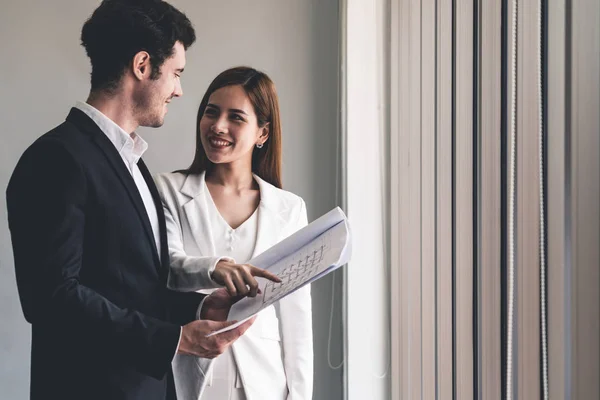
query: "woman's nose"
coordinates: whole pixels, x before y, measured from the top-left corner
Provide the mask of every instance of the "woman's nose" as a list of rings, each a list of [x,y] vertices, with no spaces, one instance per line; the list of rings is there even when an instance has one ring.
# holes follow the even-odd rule
[[[219,118],[211,127],[211,129],[214,133],[219,134],[223,134],[227,132],[227,124],[225,119],[223,118]]]

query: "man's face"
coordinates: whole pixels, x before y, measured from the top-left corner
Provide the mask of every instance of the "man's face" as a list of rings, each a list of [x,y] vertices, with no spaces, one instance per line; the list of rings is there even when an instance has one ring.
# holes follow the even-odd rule
[[[141,87],[136,91],[134,96],[135,104],[135,112],[140,126],[159,127],[163,125],[168,105],[173,98],[183,95],[180,78],[186,62],[185,55],[185,50],[183,46],[180,42],[176,42],[174,46],[174,52],[172,56],[166,60],[160,68],[160,76],[155,80],[149,80],[143,81]]]

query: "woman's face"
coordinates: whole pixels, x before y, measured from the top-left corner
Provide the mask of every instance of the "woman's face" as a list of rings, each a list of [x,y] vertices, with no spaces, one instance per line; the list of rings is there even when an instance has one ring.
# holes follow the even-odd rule
[[[236,85],[221,88],[212,93],[200,122],[201,141],[209,160],[216,164],[230,163],[238,161],[243,161],[251,165],[252,152],[256,144],[263,144],[268,137],[268,124],[260,129],[252,103],[241,86]]]

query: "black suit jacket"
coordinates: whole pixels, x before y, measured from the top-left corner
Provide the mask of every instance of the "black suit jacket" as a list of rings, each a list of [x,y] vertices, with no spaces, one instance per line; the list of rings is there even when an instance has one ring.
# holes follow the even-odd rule
[[[161,400],[174,398],[171,364],[180,336],[180,326],[194,319],[201,296],[194,293],[175,293],[166,288],[169,258],[163,209],[154,183],[142,159],[138,164],[155,202],[160,226],[161,254],[158,254],[145,207],[131,175],[113,144],[93,121],[80,110],[73,108],[64,123],[42,136],[26,150],[15,169],[7,189],[8,217],[12,240],[18,289],[24,315],[32,327],[31,370],[31,399],[49,399],[74,400],[97,399],[115,400],[126,399]]]

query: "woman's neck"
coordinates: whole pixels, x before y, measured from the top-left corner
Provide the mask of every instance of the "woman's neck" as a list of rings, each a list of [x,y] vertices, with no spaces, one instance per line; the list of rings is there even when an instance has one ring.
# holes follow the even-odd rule
[[[256,189],[257,184],[254,180],[251,169],[246,167],[238,166],[231,164],[217,164],[207,172],[206,181],[212,184],[222,186],[229,189],[237,191],[242,191]]]

